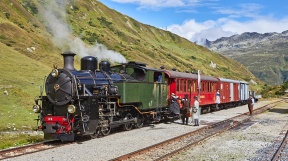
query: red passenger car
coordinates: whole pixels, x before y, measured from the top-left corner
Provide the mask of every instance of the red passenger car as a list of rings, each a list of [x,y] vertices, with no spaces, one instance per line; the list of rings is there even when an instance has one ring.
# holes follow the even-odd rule
[[[185,93],[186,95],[187,93],[191,101],[191,106],[193,106],[194,99],[194,96],[198,96],[199,90],[198,79],[198,75],[196,74],[188,73],[184,73],[175,71],[165,70],[165,80],[168,84],[168,92],[169,96],[173,93],[175,93],[180,98],[184,98]],[[218,79],[214,77],[201,75],[200,82],[200,99],[199,99],[202,110],[206,108],[210,111],[210,107],[215,107],[215,99],[217,87],[219,81]]]
[[[221,98],[220,108],[235,107],[240,100],[239,96],[240,92],[239,91],[240,85],[240,81],[236,80],[221,78],[217,78],[219,79],[218,88],[220,91],[220,100]]]

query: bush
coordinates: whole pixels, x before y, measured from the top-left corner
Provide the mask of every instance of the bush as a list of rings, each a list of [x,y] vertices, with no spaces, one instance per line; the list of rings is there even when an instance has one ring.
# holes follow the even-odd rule
[[[101,16],[100,18],[96,18],[100,21],[100,24],[106,27],[111,28],[111,26],[109,26],[113,23],[108,21],[107,22],[106,18],[105,18]]]
[[[4,12],[6,18],[9,19],[10,18],[10,14],[8,12]]]
[[[23,7],[33,15],[36,15],[38,12],[38,8],[37,8],[35,3],[33,2],[30,1],[32,0],[24,0],[22,4]]]
[[[196,60],[196,57],[195,56],[191,56],[191,60],[192,59]]]

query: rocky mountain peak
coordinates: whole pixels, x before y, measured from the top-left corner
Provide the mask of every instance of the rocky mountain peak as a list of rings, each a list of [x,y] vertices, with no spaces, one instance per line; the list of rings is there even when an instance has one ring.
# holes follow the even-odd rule
[[[234,35],[230,37],[223,37],[216,40],[212,41],[207,40],[205,46],[209,49],[232,58],[239,62],[245,66],[257,77],[265,82],[269,84],[276,85],[280,84],[286,81],[288,77],[288,41],[288,30],[281,33],[272,32],[268,33],[246,32],[239,35]]]

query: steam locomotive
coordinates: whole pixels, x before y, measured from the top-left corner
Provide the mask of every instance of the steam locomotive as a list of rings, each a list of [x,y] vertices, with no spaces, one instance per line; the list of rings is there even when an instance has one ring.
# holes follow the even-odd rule
[[[201,81],[197,74],[179,72],[175,70],[156,69],[147,67],[145,63],[133,62],[123,63],[112,67],[108,61],[101,61],[98,69],[98,61],[96,57],[90,56],[83,57],[81,60],[81,69],[77,71],[74,67],[74,58],[75,54],[71,52],[64,52],[62,55],[64,59],[64,67],[58,69],[56,65],[44,82],[45,94],[41,88],[41,95],[35,99],[34,112],[39,113],[37,124],[38,130],[43,130],[45,139],[58,139],[64,141],[74,141],[76,136],[88,135],[92,138],[96,138],[100,135],[104,136],[109,134],[112,128],[121,127],[125,130],[130,130],[134,127],[141,128],[144,123],[169,119],[174,120],[180,117],[169,110],[170,99],[170,93],[175,93],[181,98],[188,93],[190,99],[197,95],[201,92],[200,97],[200,106],[208,111],[215,108],[215,93],[217,88],[223,94],[220,107],[230,107],[247,103],[248,93],[248,83],[246,82],[213,77],[209,76],[201,76]],[[193,101],[190,102],[192,107]]]

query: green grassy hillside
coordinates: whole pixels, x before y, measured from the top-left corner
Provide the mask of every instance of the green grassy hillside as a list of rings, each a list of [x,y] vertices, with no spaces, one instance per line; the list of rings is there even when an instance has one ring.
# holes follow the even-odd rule
[[[43,84],[44,77],[42,73],[47,73],[50,71],[50,67],[44,66],[39,62],[30,58],[29,57],[14,50],[7,46],[0,42],[0,49],[1,47],[0,56],[0,64],[1,62],[0,71],[0,85],[1,91],[0,98],[1,106],[0,110],[1,112],[0,123],[7,122],[8,126],[0,124],[0,130],[9,130],[9,124],[14,124],[14,128],[20,129],[25,126],[30,130],[32,126],[30,120],[37,118],[31,109],[33,101],[33,95],[40,94],[39,90],[39,86]],[[17,117],[17,122],[10,122],[15,117]],[[4,90],[8,91],[8,95],[4,95],[3,92]]]

